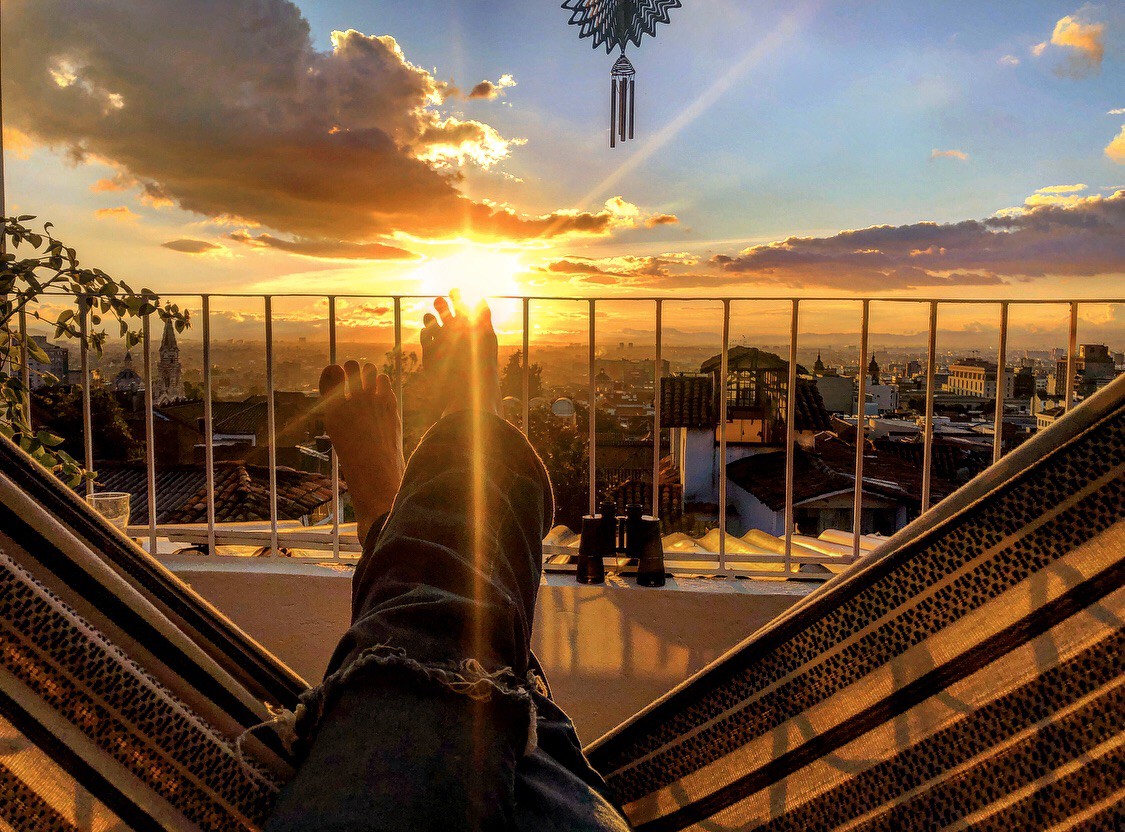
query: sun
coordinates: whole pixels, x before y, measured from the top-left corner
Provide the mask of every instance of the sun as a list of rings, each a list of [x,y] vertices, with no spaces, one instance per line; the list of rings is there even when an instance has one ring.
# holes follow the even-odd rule
[[[521,289],[516,276],[525,270],[518,254],[479,247],[466,247],[449,256],[430,260],[415,269],[410,276],[417,281],[418,293],[425,295],[447,295],[451,289],[458,288],[468,304],[473,305],[481,299],[520,295]],[[494,318],[506,316],[502,308],[510,304],[493,304]]]

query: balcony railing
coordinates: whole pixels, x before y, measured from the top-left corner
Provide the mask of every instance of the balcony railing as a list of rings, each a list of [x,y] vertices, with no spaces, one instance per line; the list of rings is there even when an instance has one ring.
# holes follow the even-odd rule
[[[268,556],[277,556],[283,547],[323,552],[334,560],[353,558],[361,549],[356,539],[342,533],[339,465],[331,453],[331,522],[321,527],[306,527],[279,520],[277,496],[277,434],[274,374],[274,301],[283,297],[327,301],[329,361],[337,363],[337,299],[391,301],[393,312],[393,379],[401,410],[403,406],[403,302],[431,300],[430,296],[412,295],[279,293],[270,296],[228,293],[177,295],[201,300],[204,459],[208,496],[206,526],[158,524],[157,505],[151,322],[146,316],[142,324],[148,523],[130,527],[129,533],[157,553],[159,539],[195,542],[202,551],[214,556],[218,546],[264,547]],[[1064,407],[1068,411],[1075,401],[1075,378],[1080,305],[1121,305],[1125,298],[1057,299],[950,299],[739,296],[722,298],[669,296],[651,297],[495,296],[490,301],[518,302],[522,308],[522,423],[525,434],[529,425],[532,308],[535,304],[583,302],[587,307],[589,408],[588,493],[590,514],[597,509],[596,379],[597,313],[599,303],[647,305],[653,314],[655,384],[652,465],[652,516],[660,517],[659,487],[661,460],[661,397],[665,305],[704,302],[722,305],[720,379],[728,379],[732,303],[784,303],[789,309],[788,391],[796,390],[801,309],[812,303],[854,303],[861,308],[857,401],[866,401],[872,304],[922,305],[928,312],[928,350],[923,428],[921,508],[924,513],[932,503],[935,383],[939,310],[951,306],[995,306],[999,309],[997,366],[1007,366],[1009,309],[1020,306],[1062,306],[1070,311]],[[270,501],[268,522],[258,524],[221,524],[216,522],[214,431],[212,407],[212,300],[217,299],[254,299],[264,303]],[[848,566],[878,541],[862,532],[863,487],[854,487],[853,526],[850,533],[823,534],[821,541],[797,540],[794,518],[795,395],[785,395],[785,480],[784,531],[779,552],[748,552],[720,530],[727,529],[727,395],[719,395],[718,527],[699,541],[683,541],[665,548],[670,573],[779,578],[796,576],[802,565]],[[85,467],[95,469],[92,435],[91,366],[86,341],[80,347]],[[573,572],[573,564],[549,562],[578,552],[575,544],[545,543],[548,571]],[[864,483],[864,452],[867,424],[862,416],[858,418],[853,482]],[[1004,396],[996,396],[992,460],[997,462],[1002,454]],[[81,333],[89,331],[88,311],[79,314]],[[23,372],[26,389],[30,389],[26,350]],[[628,571],[621,560],[606,567]],[[21,334],[26,338],[26,322],[20,315]]]

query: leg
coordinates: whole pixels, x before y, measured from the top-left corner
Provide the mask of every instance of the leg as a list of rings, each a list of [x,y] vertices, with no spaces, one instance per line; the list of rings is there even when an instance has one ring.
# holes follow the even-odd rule
[[[549,753],[558,719],[552,711],[536,721],[537,697],[527,679],[531,625],[541,566],[541,540],[553,512],[549,481],[540,461],[521,434],[493,413],[498,402],[495,337],[485,315],[474,325],[438,305],[444,321],[436,336],[448,355],[462,356],[467,346],[475,360],[457,359],[459,379],[446,367],[447,415],[430,431],[412,457],[385,526],[369,515],[365,550],[354,579],[353,624],[338,646],[324,687],[308,701],[312,726],[307,760],[283,794],[268,829],[468,830],[522,828],[625,829],[624,822],[586,780]],[[332,434],[346,476],[363,464],[345,463],[344,452],[364,451],[370,468],[378,468],[379,443],[343,440]],[[329,432],[357,424],[328,414]],[[545,748],[535,748],[536,723],[543,725]],[[487,389],[473,392],[471,378]],[[541,699],[544,712],[554,705]]]

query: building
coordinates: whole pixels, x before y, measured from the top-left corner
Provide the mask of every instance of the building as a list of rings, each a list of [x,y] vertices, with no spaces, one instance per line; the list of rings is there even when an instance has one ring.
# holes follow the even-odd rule
[[[946,391],[954,394],[989,399],[995,399],[997,395],[997,364],[979,359],[963,359],[949,367],[948,377],[944,387]],[[1005,367],[1003,375],[1003,397],[1008,398],[1013,397],[1013,374],[1009,368]]]
[[[734,460],[760,453],[774,452],[785,444],[789,363],[774,354],[750,347],[736,346],[728,351],[728,372],[725,384],[721,383],[721,356],[715,356],[704,362],[698,375],[669,377],[662,382],[661,421],[672,433],[671,455],[675,482],[680,487],[684,508],[697,507],[705,513],[717,510],[719,477],[723,467]],[[804,368],[797,366],[798,380],[794,405],[794,442],[811,447],[817,433],[831,430],[831,420],[815,384],[807,378]],[[726,398],[726,459],[720,459],[720,415],[723,394]]]
[[[115,377],[111,385],[115,393],[129,395],[144,392],[145,388],[144,380],[135,369],[131,353],[127,351],[124,360],[124,366]]]
[[[185,389],[182,378],[182,365],[172,318],[166,319],[160,347],[160,358],[156,373],[156,378],[152,380],[154,401],[160,406],[186,399]]]
[[[48,385],[48,381],[44,378],[49,374],[63,384],[69,383],[70,370],[69,365],[69,351],[64,347],[49,342],[46,336],[40,335],[32,335],[31,339],[47,356],[48,362],[41,361],[29,352],[28,357],[31,390],[39,390]]]
[[[817,376],[814,382],[821,396],[826,410],[830,413],[854,413],[856,390],[856,383],[854,379],[832,374]]]

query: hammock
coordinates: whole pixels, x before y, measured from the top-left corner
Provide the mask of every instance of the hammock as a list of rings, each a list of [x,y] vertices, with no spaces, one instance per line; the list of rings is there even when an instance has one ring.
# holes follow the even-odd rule
[[[0,702],[0,830],[228,830],[256,830],[266,818],[280,787],[292,773],[291,757],[276,733],[261,730],[238,741],[247,729],[271,719],[271,709],[292,708],[307,684],[154,560],[106,523],[7,439],[0,437]]]
[[[998,828],[1120,828],[1125,777],[1125,632],[1125,384],[1124,377],[1037,436],[762,631],[587,749],[638,830]],[[0,436],[0,830],[156,829],[249,830],[259,828],[293,762],[282,740],[270,730],[244,734],[282,708],[292,708],[306,684]]]

